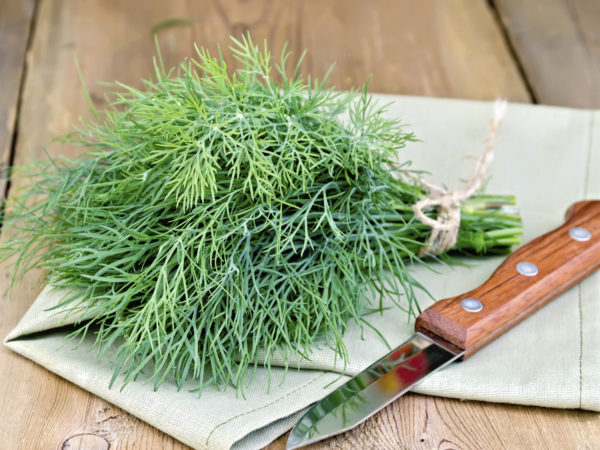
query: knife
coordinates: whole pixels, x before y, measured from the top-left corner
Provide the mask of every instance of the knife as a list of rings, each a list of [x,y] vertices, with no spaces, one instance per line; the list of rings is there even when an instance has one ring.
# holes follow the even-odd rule
[[[294,427],[288,439],[286,449],[291,450],[325,439],[353,428],[402,395],[429,375],[456,360],[464,360],[563,292],[594,272],[600,265],[600,201],[582,201],[571,205],[566,214],[566,222],[560,227],[533,240],[510,255],[484,284],[464,294],[438,301],[418,315],[415,325],[415,334],[400,346],[315,404],[302,417]]]

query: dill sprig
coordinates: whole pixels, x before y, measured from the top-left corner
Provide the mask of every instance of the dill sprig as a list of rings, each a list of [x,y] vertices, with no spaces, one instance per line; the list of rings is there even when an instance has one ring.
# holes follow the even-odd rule
[[[199,389],[207,383],[242,387],[249,370],[276,355],[310,357],[310,349],[321,340],[332,346],[343,358],[347,358],[343,336],[349,322],[363,323],[366,312],[380,308],[386,296],[413,317],[419,310],[414,291],[423,287],[411,276],[409,264],[421,261],[416,255],[431,231],[414,217],[412,207],[426,192],[406,174],[408,164],[399,162],[397,152],[415,137],[368,95],[366,85],[360,94],[335,92],[326,80],[304,79],[299,75],[301,57],[288,76],[289,53],[284,50],[275,64],[266,46],[261,49],[247,37],[233,41],[232,51],[242,68],[231,72],[223,58],[197,48],[197,55],[166,74],[159,56],[154,81],[145,81],[141,90],[117,82],[113,102],[107,111],[92,110],[94,118],[65,139],[89,150],[77,160],[59,157],[19,169],[19,177],[31,176],[31,182],[12,195],[5,224],[10,233],[0,252],[2,259],[14,256],[17,276],[34,267],[45,268],[49,284],[70,291],[59,306],[79,316],[73,337],[94,333],[100,356],[114,347],[114,375],[125,374],[125,384],[142,374],[157,387],[169,376],[180,386],[188,379],[197,380]],[[456,250],[466,253],[504,253],[520,241],[521,223],[517,214],[502,209],[515,199],[481,195],[465,202]]]

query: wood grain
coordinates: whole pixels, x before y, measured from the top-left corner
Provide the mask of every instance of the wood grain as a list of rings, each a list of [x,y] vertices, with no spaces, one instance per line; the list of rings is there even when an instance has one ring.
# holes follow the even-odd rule
[[[0,5],[0,78],[2,85],[0,92],[0,200],[4,198],[7,184],[6,169],[9,164],[14,136],[19,98],[23,73],[25,69],[25,57],[30,34],[35,4],[35,0],[1,0]]]
[[[440,300],[426,310],[417,318],[415,329],[428,335],[440,338],[458,347],[466,352],[463,358],[467,358],[485,345],[523,320],[553,299],[588,276],[600,267],[600,201],[584,201],[574,204],[570,209],[569,217],[563,225],[531,241],[509,256],[484,284],[468,292],[452,298]],[[483,309],[477,312],[467,312],[460,306],[463,298],[474,298],[481,301]],[[534,276],[526,276],[518,273],[516,267],[519,262],[528,262],[536,265],[540,272]],[[569,236],[569,230],[576,227],[583,228],[592,233],[588,241],[576,241]]]
[[[407,394],[370,419],[349,432],[321,443],[306,447],[311,450],[322,449],[425,450],[502,449],[513,450],[552,449],[600,449],[598,414],[590,412],[577,412],[478,402],[468,402],[411,394]],[[283,450],[285,441],[281,439],[270,445],[269,450]]]
[[[539,103],[587,108],[600,108],[600,3],[596,0],[493,0],[528,79],[536,99]]]
[[[213,2],[194,2],[190,4],[190,15],[193,19],[193,39],[200,44],[214,50],[217,43],[227,43],[229,34],[237,36],[250,30],[257,43],[267,38],[276,54],[286,40],[296,55],[308,48],[304,71],[321,77],[334,61],[337,67],[332,75],[332,84],[342,89],[359,86],[372,74],[371,91],[378,92],[479,99],[493,99],[502,96],[514,101],[529,102],[529,95],[485,1],[460,0],[446,1],[377,0],[366,2],[361,0],[311,1],[262,1],[246,2],[231,0],[221,0]]]
[[[357,0],[297,1],[212,1],[158,0],[85,2],[40,0],[21,109],[15,161],[19,164],[43,157],[42,146],[46,145],[50,155],[75,155],[79,150],[58,144],[47,145],[53,137],[68,130],[87,109],[73,59],[77,58],[92,98],[102,108],[106,90],[97,82],[117,80],[139,86],[139,78],[151,76],[154,50],[152,30],[156,30],[167,65],[172,65],[193,53],[193,41],[213,49],[224,42],[229,34],[238,35],[250,29],[256,41],[267,37],[276,52],[286,40],[297,54],[304,48],[310,49],[305,70],[321,76],[333,61],[338,63],[331,79],[340,89],[361,83],[373,72],[372,90],[381,92],[486,99],[502,95],[514,101],[529,101],[528,93],[485,0],[361,1]],[[324,448],[589,448],[600,447],[600,422],[594,414],[497,405],[409,395],[384,410],[359,428],[319,445]],[[106,448],[107,441],[111,448],[187,448],[172,438],[2,347],[0,353],[1,448]],[[0,332],[4,336],[17,322],[41,290],[33,272],[17,288],[12,301],[0,300]],[[0,293],[7,287],[10,266],[0,267]],[[283,437],[269,447],[273,449],[286,447]],[[2,98],[1,109],[9,104]]]
[[[157,1],[125,2],[55,2],[51,1],[39,2],[35,35],[29,58],[29,66],[23,94],[15,163],[21,164],[44,157],[44,146],[51,155],[75,155],[79,149],[48,142],[55,136],[69,130],[80,114],[85,114],[87,110],[75,64],[77,57],[93,99],[100,107],[104,101],[104,89],[96,83],[100,80],[123,80],[139,86],[139,78],[151,75],[154,44],[149,31],[152,25],[171,15],[181,15],[186,12],[183,3]],[[110,404],[0,346],[0,398],[3,404],[0,431],[0,448],[45,449],[88,445],[92,448],[104,448],[107,442],[114,448],[187,448],[172,438]],[[0,334],[4,337],[24,313],[40,291],[37,273],[29,273],[15,291],[11,302],[5,297],[0,300]],[[166,56],[170,64],[182,58],[187,52],[177,53],[183,43],[187,46],[190,40],[185,29],[173,28],[162,32],[167,48],[173,47]],[[9,281],[10,267],[6,264],[0,268],[0,292],[5,292]],[[21,182],[13,179],[14,186]]]

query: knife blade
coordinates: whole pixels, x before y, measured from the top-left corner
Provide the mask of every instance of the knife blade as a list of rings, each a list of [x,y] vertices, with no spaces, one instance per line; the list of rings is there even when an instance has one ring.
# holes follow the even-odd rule
[[[304,414],[292,430],[285,449],[291,450],[325,439],[353,428],[405,393],[429,375],[455,361],[466,359],[487,344],[559,295],[591,274],[600,267],[600,201],[580,201],[568,208],[564,225],[531,241],[509,256],[484,284],[464,294],[438,301],[419,315],[415,323],[415,335],[375,363],[316,403]]]

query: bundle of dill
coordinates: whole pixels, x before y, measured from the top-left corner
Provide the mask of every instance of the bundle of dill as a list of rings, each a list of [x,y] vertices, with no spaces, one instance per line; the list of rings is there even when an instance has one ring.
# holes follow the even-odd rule
[[[34,266],[46,269],[48,283],[71,292],[59,306],[79,315],[74,337],[94,333],[101,357],[107,349],[114,348],[114,374],[125,373],[125,383],[137,377],[146,366],[152,368],[145,376],[157,386],[170,375],[180,387],[187,380],[196,380],[200,389],[206,383],[242,385],[250,368],[276,354],[309,356],[310,348],[318,340],[326,342],[346,357],[342,336],[350,320],[363,324],[365,312],[382,307],[377,299],[387,295],[412,316],[418,311],[414,289],[421,287],[408,270],[431,230],[414,218],[412,206],[427,193],[407,174],[407,165],[398,161],[396,152],[415,137],[366,94],[336,93],[326,82],[305,81],[298,75],[301,58],[289,77],[285,68],[289,55],[285,50],[275,65],[266,47],[261,50],[248,37],[233,41],[232,51],[242,67],[231,74],[222,57],[213,58],[206,50],[197,50],[197,57],[166,74],[159,57],[155,81],[145,81],[142,91],[119,83],[110,110],[93,112],[95,116],[67,139],[90,150],[78,159],[57,158],[18,170],[19,177],[31,176],[33,181],[12,195],[5,223],[9,234],[0,252],[1,259],[16,255],[15,274],[21,274]],[[515,202],[512,197],[477,196],[463,203],[460,233],[455,250],[467,253],[505,253],[520,240],[520,217],[500,207]]]

